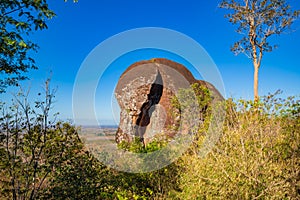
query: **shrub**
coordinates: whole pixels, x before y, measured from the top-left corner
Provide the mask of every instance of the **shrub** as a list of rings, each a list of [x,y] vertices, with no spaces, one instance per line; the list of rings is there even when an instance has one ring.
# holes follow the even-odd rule
[[[252,101],[239,100],[235,102],[230,99],[226,102],[227,112],[223,135],[212,152],[204,158],[199,157],[196,153],[185,155],[182,159],[184,169],[182,172],[180,182],[182,193],[178,193],[178,197],[184,199],[278,199],[299,199],[300,195],[300,153],[299,149],[300,145],[300,126],[299,113],[300,103],[293,97],[285,99],[276,98],[276,94],[263,97],[260,102],[256,103]]]
[[[51,109],[55,91],[50,89],[49,80],[46,83],[45,97],[41,100],[37,101],[33,105],[29,102],[28,93],[21,91],[15,97],[11,106],[1,105],[0,128],[0,154],[1,158],[0,163],[0,193],[1,199],[53,199],[72,198],[89,199],[104,191],[98,190],[99,180],[96,175],[100,175],[103,168],[100,163],[96,163],[94,158],[85,150],[82,142],[81,142],[76,128],[68,123],[64,122],[54,122],[55,117],[50,116]]]

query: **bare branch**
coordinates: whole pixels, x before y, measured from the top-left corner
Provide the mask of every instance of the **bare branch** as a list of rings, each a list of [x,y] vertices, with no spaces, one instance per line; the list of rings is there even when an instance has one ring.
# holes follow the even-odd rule
[[[17,8],[2,14],[1,16],[4,17],[2,16],[6,16],[20,10],[24,8],[25,8],[25,4],[24,6],[20,6]]]
[[[260,67],[264,52],[270,52],[274,49],[273,46],[268,43],[268,39],[273,35],[279,35],[289,28],[292,24],[300,15],[300,11],[295,11],[291,10],[290,5],[286,1],[282,0],[278,1],[262,0],[223,0],[219,7],[230,10],[232,12],[224,16],[232,23],[239,26],[235,31],[245,36],[242,39],[235,43],[231,49],[235,54],[244,53],[247,57],[252,59],[253,65],[256,69]],[[258,69],[255,73],[254,93],[257,94],[258,78]]]

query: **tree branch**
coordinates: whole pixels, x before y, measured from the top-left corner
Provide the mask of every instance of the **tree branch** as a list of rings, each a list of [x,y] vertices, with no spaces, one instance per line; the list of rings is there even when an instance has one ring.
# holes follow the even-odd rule
[[[25,8],[25,4],[24,6],[19,6],[19,8],[17,8],[8,12],[7,12],[3,14],[2,13],[2,17],[10,14],[17,11],[22,10],[20,9]]]

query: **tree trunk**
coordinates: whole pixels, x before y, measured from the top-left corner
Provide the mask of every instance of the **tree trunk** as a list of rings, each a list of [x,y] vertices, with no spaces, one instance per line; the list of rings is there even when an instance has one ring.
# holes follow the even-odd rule
[[[256,65],[254,65],[254,99],[256,103],[259,99],[258,90],[258,77],[259,67]]]

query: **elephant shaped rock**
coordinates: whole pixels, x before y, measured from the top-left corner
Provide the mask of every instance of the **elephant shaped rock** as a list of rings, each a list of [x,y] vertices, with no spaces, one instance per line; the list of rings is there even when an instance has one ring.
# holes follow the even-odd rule
[[[180,125],[180,109],[172,107],[172,98],[175,96],[179,89],[190,88],[190,84],[197,83],[206,87],[211,91],[213,98],[218,99],[224,99],[212,84],[204,81],[196,80],[189,70],[185,66],[167,59],[161,58],[156,58],[150,60],[137,62],[128,67],[126,71],[121,76],[115,90],[115,95],[121,110],[120,113],[120,123],[116,135],[116,142],[119,143],[123,141],[131,142],[134,137],[139,137],[144,142],[150,141],[156,134],[161,133],[165,134],[169,136],[174,136],[176,128]]]

